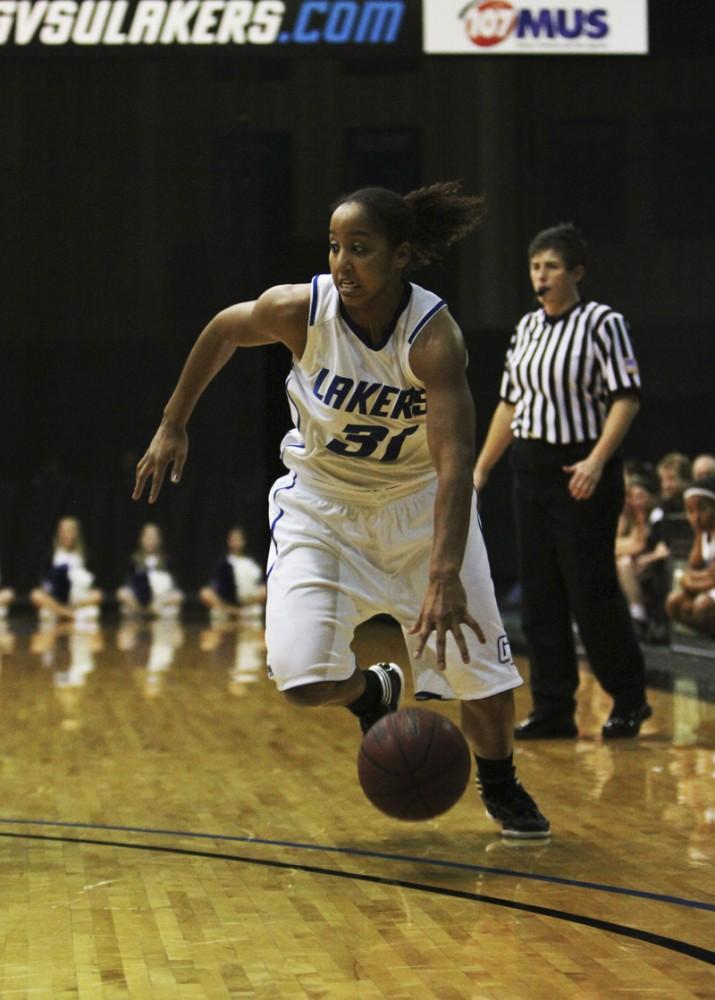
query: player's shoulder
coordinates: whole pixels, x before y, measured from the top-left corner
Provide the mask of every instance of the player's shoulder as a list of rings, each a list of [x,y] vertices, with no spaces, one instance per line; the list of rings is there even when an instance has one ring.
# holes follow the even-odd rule
[[[446,302],[437,295],[417,286],[413,286],[412,319],[415,324],[408,332],[408,340],[413,346],[430,344],[447,348],[462,341],[462,332]]]
[[[296,356],[300,356],[304,349],[310,305],[310,284],[280,284],[272,287],[263,292],[256,301],[253,310],[253,319],[261,329],[270,330],[276,338],[285,344]]]
[[[462,372],[466,363],[466,349],[461,329],[445,304],[426,318],[410,348],[409,360],[411,368],[422,382],[428,382],[432,376],[453,368]]]
[[[272,314],[275,318],[287,320],[300,317],[307,320],[311,296],[311,286],[307,283],[299,284],[282,284],[273,286],[262,293],[255,304],[264,312]]]

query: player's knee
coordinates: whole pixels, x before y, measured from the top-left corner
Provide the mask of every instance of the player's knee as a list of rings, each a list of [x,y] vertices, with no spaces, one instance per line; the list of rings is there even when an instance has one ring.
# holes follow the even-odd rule
[[[316,682],[318,683],[300,685],[290,688],[282,693],[291,704],[301,707],[317,707],[329,700],[335,686],[333,682]]]

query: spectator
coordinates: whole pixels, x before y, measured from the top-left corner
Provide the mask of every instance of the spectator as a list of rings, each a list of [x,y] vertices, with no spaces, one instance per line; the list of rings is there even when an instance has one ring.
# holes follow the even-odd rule
[[[13,589],[5,587],[0,587],[0,618],[6,618],[9,607],[15,598],[15,593]]]
[[[631,476],[627,483],[624,509],[619,522],[616,540],[616,560],[619,583],[628,603],[634,630],[639,639],[652,642],[665,642],[668,634],[664,603],[668,587],[668,565],[669,549],[660,536],[659,527],[663,512],[657,507],[658,495],[656,482],[644,476]]]
[[[40,587],[33,590],[30,596],[32,604],[38,609],[41,619],[48,623],[60,619],[78,621],[96,621],[103,594],[92,586],[94,578],[85,565],[85,550],[80,523],[75,517],[64,517],[59,521],[55,536],[52,564]]]
[[[715,455],[703,453],[698,455],[693,459],[692,466],[692,475],[693,481],[697,481],[707,477],[711,477],[715,476]]]
[[[132,569],[126,584],[117,590],[117,598],[121,613],[140,616],[175,617],[179,613],[183,600],[183,593],[176,588],[172,575],[167,569],[163,546],[163,537],[160,527],[153,523],[146,523],[139,534],[138,548],[132,558]]]
[[[680,577],[676,588],[667,598],[667,611],[671,618],[702,634],[715,638],[715,475],[698,481],[684,491],[686,513],[694,534],[694,539],[687,567]]]
[[[664,514],[676,513],[684,511],[683,498],[683,491],[691,479],[692,475],[690,461],[686,455],[676,452],[671,452],[662,457],[656,466],[661,486],[661,501],[660,506]]]
[[[266,589],[261,568],[255,561],[245,555],[246,541],[244,529],[237,525],[229,530],[227,538],[227,552],[218,565],[210,583],[200,591],[200,600],[209,609],[213,620],[225,619],[239,616],[244,608],[260,611],[266,600]]]

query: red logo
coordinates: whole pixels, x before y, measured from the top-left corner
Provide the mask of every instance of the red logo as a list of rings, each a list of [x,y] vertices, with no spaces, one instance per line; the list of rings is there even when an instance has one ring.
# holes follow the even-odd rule
[[[474,2],[463,9],[460,16],[464,18],[466,33],[473,43],[482,47],[489,47],[500,43],[513,31],[517,22],[517,13],[512,4],[503,0],[483,0],[483,2]]]

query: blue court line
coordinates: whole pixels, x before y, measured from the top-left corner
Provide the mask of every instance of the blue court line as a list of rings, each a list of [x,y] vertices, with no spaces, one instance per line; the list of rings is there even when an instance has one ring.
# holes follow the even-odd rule
[[[110,847],[234,862],[287,871],[314,874],[393,887],[491,905],[552,918],[613,933],[643,942],[656,945],[715,966],[715,951],[674,938],[648,931],[585,915],[483,894],[380,876],[273,860],[163,846],[25,833],[0,832],[0,838],[9,838],[81,845]]]
[[[43,826],[78,829],[100,830],[157,835],[175,836],[194,839],[204,839],[323,852],[417,864],[473,872],[492,874],[592,890],[639,898],[701,910],[715,912],[715,904],[647,891],[561,877],[440,859],[381,852],[358,848],[342,847],[221,834],[202,833],[189,831],[74,822],[64,822],[36,819],[0,817],[0,824]]]

